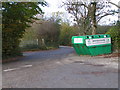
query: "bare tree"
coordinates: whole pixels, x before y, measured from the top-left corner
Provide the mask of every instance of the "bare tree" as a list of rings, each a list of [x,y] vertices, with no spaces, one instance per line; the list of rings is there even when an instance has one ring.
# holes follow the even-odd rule
[[[78,29],[81,30],[78,32],[81,32],[81,35],[87,34],[86,33],[89,29],[91,26],[89,21],[90,21],[88,17],[88,3],[86,2],[81,2],[83,1],[79,2],[78,0],[68,0],[65,2],[63,2],[67,11],[74,16],[74,20],[77,24],[78,25]]]
[[[97,25],[100,20],[104,17],[110,15],[114,15],[114,14],[119,12],[116,11],[111,9],[111,5],[110,4],[117,6],[115,4],[110,2],[106,0],[99,1],[97,2],[94,0],[90,2],[87,2],[86,0],[86,2],[82,0],[66,0],[68,1],[64,2],[63,3],[67,11],[74,16],[75,19],[74,19],[77,23],[80,29],[81,27],[82,29],[82,33],[85,34],[86,34],[87,31],[91,29],[92,29],[92,33],[93,35],[96,34]]]
[[[57,44],[59,37],[60,32],[59,25],[53,18],[48,19],[50,20],[44,20],[39,22],[42,24],[37,25],[37,32],[39,44],[40,47],[44,47],[48,45],[49,44]]]

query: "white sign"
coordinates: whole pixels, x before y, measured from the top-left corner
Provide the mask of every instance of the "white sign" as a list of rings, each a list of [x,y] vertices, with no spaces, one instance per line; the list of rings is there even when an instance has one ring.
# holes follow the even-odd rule
[[[110,44],[111,42],[111,38],[101,38],[97,39],[86,39],[86,46],[98,45],[105,44]]]
[[[81,38],[74,38],[74,43],[83,43],[83,39]]]

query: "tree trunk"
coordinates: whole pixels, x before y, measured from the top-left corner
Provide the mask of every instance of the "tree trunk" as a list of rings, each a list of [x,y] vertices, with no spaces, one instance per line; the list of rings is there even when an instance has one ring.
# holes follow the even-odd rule
[[[95,35],[96,33],[97,26],[96,23],[97,25],[96,20],[96,4],[98,3],[94,2],[92,4],[92,12],[91,13],[92,17],[91,15],[92,23],[92,35]]]
[[[46,47],[44,39],[41,37],[42,38],[38,38],[38,46],[42,49],[46,49]]]
[[[86,27],[85,29],[86,25],[85,27],[85,20],[83,23],[83,35],[86,35]]]
[[[92,29],[92,35],[95,35],[96,33],[97,25],[96,24],[96,20],[93,20]]]

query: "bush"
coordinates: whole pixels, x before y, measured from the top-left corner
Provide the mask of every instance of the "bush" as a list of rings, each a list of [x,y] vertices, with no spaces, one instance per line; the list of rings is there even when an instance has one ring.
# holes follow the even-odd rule
[[[97,34],[103,34],[108,32],[112,26],[107,25],[105,26],[98,25],[97,28]]]
[[[117,50],[120,49],[120,29],[119,25],[120,27],[120,22],[116,22],[118,23],[110,29],[107,33],[108,35],[109,33],[112,39],[112,42],[113,50]]]
[[[38,45],[34,44],[28,44],[26,45],[22,47],[21,46],[22,51],[26,51],[35,50],[39,49]]]
[[[72,26],[70,26],[70,25],[66,23],[62,23],[61,27],[60,38],[60,44],[63,45],[69,45],[67,46],[71,45],[71,40],[72,36],[77,35],[78,32],[76,27]]]

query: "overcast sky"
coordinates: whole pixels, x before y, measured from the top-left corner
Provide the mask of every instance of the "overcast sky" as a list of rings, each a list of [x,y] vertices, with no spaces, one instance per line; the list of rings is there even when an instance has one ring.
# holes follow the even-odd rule
[[[64,7],[59,7],[62,5],[62,1],[66,1],[64,0],[44,0],[48,2],[49,6],[50,7],[45,7],[41,9],[45,12],[45,16],[47,17],[50,16],[52,12],[59,12],[57,11],[62,12],[64,12],[65,13],[64,18],[65,20],[66,18],[70,20],[69,17],[70,19],[70,15],[65,11]],[[118,15],[113,15],[115,16],[108,16],[102,19],[101,18],[100,24],[107,24],[111,23],[115,20],[116,22],[118,19]],[[118,4],[119,0],[112,0],[110,1],[116,4]],[[118,8],[114,6],[112,8],[116,9]],[[72,19],[71,20],[72,22]]]

